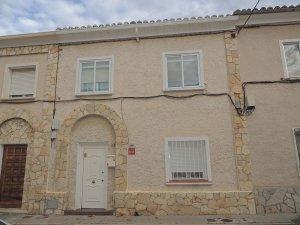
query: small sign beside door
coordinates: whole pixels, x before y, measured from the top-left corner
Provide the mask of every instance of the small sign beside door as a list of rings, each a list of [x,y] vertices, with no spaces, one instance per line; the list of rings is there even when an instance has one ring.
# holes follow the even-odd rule
[[[128,149],[128,155],[135,155],[135,146],[134,145],[130,145]]]

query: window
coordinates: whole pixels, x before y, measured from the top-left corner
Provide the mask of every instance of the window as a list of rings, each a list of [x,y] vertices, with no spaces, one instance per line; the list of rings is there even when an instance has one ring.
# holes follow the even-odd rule
[[[8,98],[12,99],[17,98],[31,98],[35,97],[36,89],[36,72],[37,68],[36,65],[28,65],[24,66],[7,66],[6,72],[5,73],[3,91],[2,97],[8,99]]]
[[[289,78],[300,78],[300,41],[296,42],[283,42],[282,45],[283,54],[284,62],[283,61],[284,66],[285,76]]]
[[[78,94],[100,94],[111,93],[112,91],[112,60],[113,59],[109,58],[108,59],[82,60],[79,61],[79,82],[77,90]]]
[[[300,128],[294,128],[293,130],[295,145],[296,150],[297,160],[299,175],[300,175],[300,166],[299,162],[300,158]]]
[[[192,53],[174,54],[164,54],[165,66],[165,89],[168,90],[193,89],[198,89],[203,87],[203,83],[201,79],[202,70],[202,66],[200,66],[201,56],[200,52],[196,53]]]
[[[165,157],[166,163],[166,179],[167,183],[189,183],[206,182],[211,181],[210,162],[210,156],[208,142],[208,138],[179,138],[173,139],[166,139],[166,153]]]

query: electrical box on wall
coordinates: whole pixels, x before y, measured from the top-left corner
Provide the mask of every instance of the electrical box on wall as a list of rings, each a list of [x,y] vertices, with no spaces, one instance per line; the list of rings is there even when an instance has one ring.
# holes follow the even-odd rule
[[[115,167],[115,155],[107,155],[107,163],[108,167]]]
[[[59,120],[55,119],[53,119],[52,124],[52,130],[58,130],[59,128]]]
[[[248,110],[252,110],[255,109],[255,103],[254,96],[247,96],[246,99],[246,106]]]

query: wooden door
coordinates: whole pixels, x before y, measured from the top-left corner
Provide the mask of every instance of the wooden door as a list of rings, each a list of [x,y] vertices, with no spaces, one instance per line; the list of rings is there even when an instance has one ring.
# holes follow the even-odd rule
[[[4,145],[3,155],[0,184],[0,207],[11,208],[17,208],[21,207],[22,201],[23,188],[25,171],[27,145]]]

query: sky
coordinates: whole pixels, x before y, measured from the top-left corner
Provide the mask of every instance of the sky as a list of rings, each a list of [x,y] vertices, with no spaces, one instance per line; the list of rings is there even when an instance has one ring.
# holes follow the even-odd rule
[[[235,9],[253,8],[257,0],[104,0],[11,0],[0,0],[0,36],[6,35],[54,30],[58,27],[79,26],[87,25],[113,23],[129,21],[146,20],[156,20],[158,19],[199,16],[226,14],[231,14]],[[300,4],[300,0],[261,0],[257,8],[270,6],[295,5]]]

